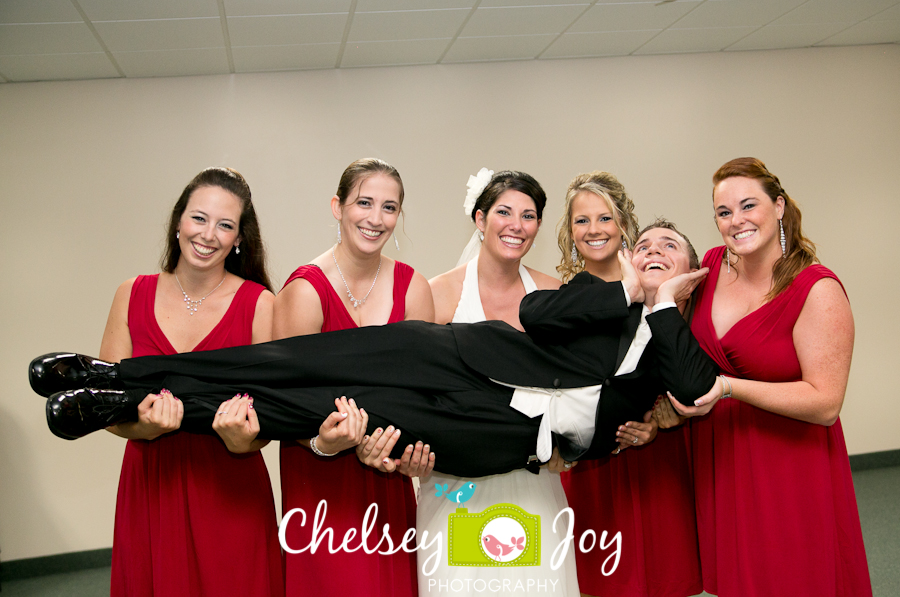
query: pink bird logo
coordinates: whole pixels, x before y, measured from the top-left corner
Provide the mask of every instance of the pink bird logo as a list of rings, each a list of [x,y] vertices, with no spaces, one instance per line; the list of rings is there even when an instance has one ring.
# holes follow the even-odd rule
[[[494,556],[497,561],[502,561],[502,557],[515,551],[518,552],[522,551],[524,548],[525,537],[511,538],[511,545],[504,544],[492,535],[487,535],[482,538],[484,545],[484,549],[490,554]]]

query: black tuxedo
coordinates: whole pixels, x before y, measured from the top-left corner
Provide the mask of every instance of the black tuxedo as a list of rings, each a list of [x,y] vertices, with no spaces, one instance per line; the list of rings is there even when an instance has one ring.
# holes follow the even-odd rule
[[[531,419],[509,407],[513,389],[493,383],[491,379],[514,385],[566,389],[603,384],[593,443],[589,450],[578,449],[560,436],[554,437],[562,455],[569,460],[603,456],[614,448],[616,427],[628,420],[638,420],[665,388],[688,404],[712,387],[717,369],[697,344],[677,310],[667,309],[646,317],[654,336],[633,373],[619,377],[612,377],[629,346],[640,321],[641,305],[627,306],[621,283],[606,283],[584,272],[558,291],[537,291],[525,297],[520,308],[520,319],[527,333],[523,334],[505,323],[494,321],[444,326],[420,322],[407,322],[284,339],[270,343],[198,353],[128,359],[120,364],[120,374],[127,387],[139,393],[166,387],[185,403],[184,430],[209,433],[217,404],[238,392],[253,395],[261,427],[260,436],[275,439],[296,439],[315,435],[322,420],[334,409],[334,398],[343,395],[354,398],[370,415],[370,432],[377,426],[395,425],[404,432],[398,447],[419,439],[431,444],[439,471],[471,477],[503,472],[524,466],[535,449],[539,418]]]

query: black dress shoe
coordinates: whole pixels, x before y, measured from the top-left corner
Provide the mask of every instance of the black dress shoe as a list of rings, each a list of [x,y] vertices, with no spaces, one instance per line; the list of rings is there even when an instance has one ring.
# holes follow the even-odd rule
[[[41,396],[48,397],[62,391],[89,387],[99,389],[118,389],[122,386],[119,382],[117,364],[107,362],[91,357],[74,353],[57,352],[40,356],[32,361],[29,368],[29,379],[32,389]]]
[[[56,393],[47,400],[46,413],[48,426],[55,435],[64,439],[73,440],[98,430],[127,421],[136,421],[138,417],[137,408],[144,396],[139,392],[112,390],[101,390],[89,388],[83,388]]]

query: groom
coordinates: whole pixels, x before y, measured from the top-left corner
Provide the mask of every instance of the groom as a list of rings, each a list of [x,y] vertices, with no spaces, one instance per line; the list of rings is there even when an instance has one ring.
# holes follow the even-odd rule
[[[602,457],[615,447],[615,429],[623,421],[640,420],[660,392],[669,390],[686,405],[716,388],[716,367],[698,346],[675,304],[675,294],[687,294],[703,276],[689,258],[693,247],[675,230],[665,229],[665,241],[644,239],[657,227],[644,230],[631,263],[620,253],[624,281],[609,284],[584,272],[557,291],[538,291],[527,295],[520,305],[520,319],[526,334],[498,321],[443,326],[421,322],[406,322],[290,338],[264,344],[197,353],[125,359],[116,372],[125,392],[115,399],[136,404],[147,394],[165,387],[185,403],[182,430],[207,434],[221,400],[242,392],[251,394],[260,424],[260,438],[293,439],[315,436],[322,420],[334,410],[334,396],[349,395],[369,413],[369,431],[392,424],[403,431],[404,444],[422,439],[440,456],[436,469],[461,476],[482,476],[522,468],[533,455],[546,462],[555,445],[565,460]],[[49,401],[65,417],[95,406],[77,403],[84,397],[64,392]],[[658,311],[650,313],[642,303],[646,293]]]

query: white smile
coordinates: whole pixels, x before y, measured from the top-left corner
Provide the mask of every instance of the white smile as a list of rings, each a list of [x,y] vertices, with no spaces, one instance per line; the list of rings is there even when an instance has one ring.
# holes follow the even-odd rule
[[[741,240],[747,238],[755,233],[755,230],[749,230],[751,231],[746,231],[738,233],[739,234],[734,235],[735,240]]]
[[[500,236],[500,240],[505,243],[518,246],[524,242],[523,239],[518,238],[509,236]]]
[[[362,228],[360,227],[359,229],[362,234],[367,237],[372,238],[376,238],[380,237],[383,233],[383,231],[379,231]]]
[[[586,241],[587,245],[593,248],[598,248],[602,247],[607,243],[609,239],[604,239],[602,240],[596,240]]]
[[[643,271],[646,272],[652,269],[658,269],[664,271],[669,271],[669,267],[662,263],[656,262],[652,262],[645,266]]]
[[[208,256],[217,250],[212,247],[208,247],[192,242],[192,246],[197,253],[204,256]]]

